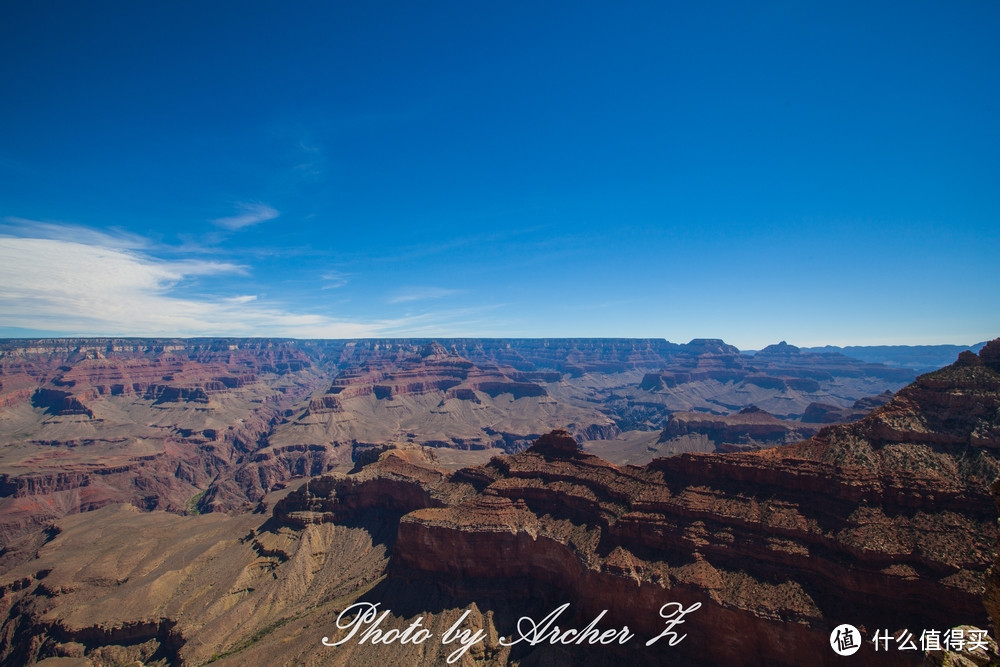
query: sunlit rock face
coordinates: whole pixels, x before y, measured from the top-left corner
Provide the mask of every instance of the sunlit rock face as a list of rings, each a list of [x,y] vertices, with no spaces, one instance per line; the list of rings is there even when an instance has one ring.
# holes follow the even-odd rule
[[[402,513],[389,573],[408,581],[427,580],[461,601],[501,590],[514,599],[571,599],[583,618],[606,609],[640,631],[655,632],[655,610],[670,601],[703,606],[686,621],[688,658],[730,664],[836,662],[828,647],[830,629],[845,619],[865,628],[950,628],[959,621],[982,627],[988,622],[982,599],[987,572],[996,551],[995,512],[988,488],[1000,469],[1000,374],[979,356],[922,377],[859,423],[826,428],[802,443],[749,453],[685,455],[657,460],[644,467],[618,467],[579,450],[569,433],[552,432],[523,452],[442,478],[402,471],[389,457],[365,469],[365,482],[332,482],[328,496],[338,504],[385,505],[387,495],[409,499],[392,507]],[[774,637],[764,656],[756,638]],[[389,491],[388,481],[421,492]],[[720,623],[732,631],[718,638]],[[284,511],[302,497],[292,494]]]
[[[809,404],[826,402],[828,416],[870,392],[898,389],[900,371],[834,354],[804,354],[789,344],[772,346],[749,358],[721,340],[698,339],[682,345],[654,339],[495,339],[316,341],[253,339],[108,339],[0,340],[0,528],[0,545],[64,515],[124,501],[144,510],[163,509],[174,512],[251,511],[267,493],[299,477],[349,470],[386,446],[408,444],[434,448],[439,464],[452,469],[486,462],[493,454],[521,452],[542,434],[563,427],[580,443],[628,443],[601,447],[601,454],[615,460],[648,461],[655,456],[686,451],[731,451],[768,446],[809,436],[816,426],[797,422]],[[655,432],[665,429],[674,414],[676,424],[705,420],[669,442],[656,443]],[[739,416],[752,403],[775,416],[766,425],[761,415]],[[744,424],[719,429],[716,424],[735,420]]]
[[[355,601],[377,602],[391,612],[387,622],[400,629],[419,620],[438,637],[460,618],[486,634],[469,656],[485,664],[538,661],[559,664],[629,660],[642,664],[754,664],[840,664],[828,646],[830,630],[845,621],[868,633],[987,625],[982,599],[987,570],[996,552],[995,511],[988,490],[998,471],[1000,380],[990,349],[923,377],[858,423],[827,427],[801,443],[751,452],[680,455],[637,466],[617,466],[583,450],[579,439],[567,431],[551,431],[521,452],[450,472],[435,465],[432,449],[404,442],[365,449],[349,474],[323,474],[266,495],[256,512],[183,516],[117,505],[60,519],[47,532],[27,535],[0,554],[0,596],[7,614],[0,633],[1,659],[18,664],[54,657],[154,664],[352,662],[390,664],[444,662],[449,652],[442,646],[344,644],[335,655],[317,639],[334,631],[337,615]],[[669,649],[636,641],[622,647],[502,646],[497,637],[511,635],[524,613],[539,618],[568,603],[561,626],[582,627],[604,611],[603,628],[627,627],[644,641],[664,630],[658,611],[671,602],[691,611],[684,617],[684,641]],[[912,664],[902,652],[875,655],[867,642],[858,659],[876,664]],[[72,487],[80,480],[67,478],[52,483]]]

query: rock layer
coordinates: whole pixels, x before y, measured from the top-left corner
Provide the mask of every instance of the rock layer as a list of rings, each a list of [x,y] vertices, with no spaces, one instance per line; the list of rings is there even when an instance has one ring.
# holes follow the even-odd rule
[[[892,381],[880,379],[888,369],[838,356],[795,354],[788,346],[749,357],[721,341],[704,339],[681,344],[641,339],[491,339],[322,341],[264,339],[107,339],[0,340],[0,545],[61,516],[119,502],[176,512],[249,511],[270,491],[296,477],[348,469],[370,448],[402,443],[430,447],[441,453],[439,461],[452,469],[486,461],[495,450],[515,453],[552,428],[566,428],[579,441],[615,441],[627,430],[659,430],[674,411],[699,411],[726,416],[755,401],[783,405],[793,415],[808,401],[821,400],[841,405]],[[692,377],[671,388],[638,389],[644,374],[683,372]],[[808,391],[798,380],[818,383],[819,391]]]
[[[981,600],[986,573],[996,549],[995,513],[988,488],[1000,469],[1000,376],[989,356],[1000,340],[976,357],[921,378],[860,423],[826,428],[807,442],[756,452],[725,455],[687,455],[657,460],[647,466],[620,468],[580,451],[567,432],[551,433],[525,452],[444,478],[412,469],[403,474],[391,453],[365,470],[365,481],[327,478],[325,503],[333,507],[394,503],[389,498],[408,498],[391,508],[402,513],[389,573],[406,581],[430,580],[457,599],[474,599],[485,591],[526,599],[546,594],[553,603],[572,601],[583,619],[605,609],[640,631],[656,631],[655,610],[666,602],[701,603],[705,611],[688,619],[689,642],[677,648],[691,658],[727,664],[838,664],[828,646],[830,630],[841,622],[851,622],[867,631],[948,628],[962,622],[982,627],[988,621]],[[279,514],[289,518],[303,502],[302,492],[286,497]],[[336,510],[312,515],[317,521],[339,521]],[[781,638],[760,654],[759,637]],[[719,626],[732,630],[718,640]],[[905,652],[889,657],[906,663]]]
[[[186,664],[406,664],[443,663],[448,650],[439,645],[321,646],[320,636],[343,637],[333,624],[341,610],[362,599],[391,609],[386,625],[402,629],[419,619],[438,637],[467,610],[466,626],[485,630],[486,637],[461,664],[842,664],[829,648],[829,630],[843,622],[855,623],[869,639],[874,630],[943,630],[961,623],[985,627],[980,599],[986,568],[996,552],[995,514],[987,491],[1000,466],[1000,378],[997,343],[981,355],[920,379],[856,425],[829,427],[803,443],[754,452],[682,455],[640,466],[617,466],[585,452],[568,432],[549,433],[523,452],[448,473],[430,465],[426,450],[415,446],[366,448],[353,473],[322,475],[265,499],[273,514],[180,516],[119,506],[64,518],[40,540],[27,541],[0,554],[1,661],[19,665],[57,656],[105,663]],[[515,632],[520,614],[539,618],[566,602],[572,604],[560,625],[580,628],[606,609],[601,628],[628,627],[640,637],[618,650],[608,647],[549,646],[504,648],[497,639]],[[668,601],[694,608],[679,631],[687,637],[674,647],[642,645],[665,627],[657,612]],[[875,654],[867,641],[858,664],[913,664],[906,652]]]
[[[755,406],[751,406],[731,415],[720,416],[701,413],[683,412],[673,413],[660,436],[658,443],[675,443],[678,448],[693,440],[692,436],[703,436],[706,445],[711,446],[706,451],[732,452],[757,449],[796,442],[814,435],[820,428],[801,423],[779,419]],[[695,440],[695,446],[681,451],[700,451]]]

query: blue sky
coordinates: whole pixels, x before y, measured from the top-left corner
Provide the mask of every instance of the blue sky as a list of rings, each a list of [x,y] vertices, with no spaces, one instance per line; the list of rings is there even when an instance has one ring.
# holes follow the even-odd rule
[[[1000,246],[1000,8],[997,3],[592,3],[378,2],[214,3],[54,2],[0,3],[0,336],[64,335],[453,336],[612,336],[668,338],[719,337],[748,350],[784,339],[797,345],[971,343],[1000,335],[997,250]]]

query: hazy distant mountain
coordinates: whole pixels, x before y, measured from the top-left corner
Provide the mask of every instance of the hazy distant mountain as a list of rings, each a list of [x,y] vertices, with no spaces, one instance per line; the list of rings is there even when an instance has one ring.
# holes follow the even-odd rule
[[[919,345],[915,346],[899,345],[867,346],[849,346],[843,347],[831,346],[800,348],[803,352],[824,353],[822,352],[837,352],[870,363],[881,363],[891,366],[908,368],[920,373],[929,372],[951,364],[960,352],[968,350],[977,353],[986,344],[985,341],[970,345]]]

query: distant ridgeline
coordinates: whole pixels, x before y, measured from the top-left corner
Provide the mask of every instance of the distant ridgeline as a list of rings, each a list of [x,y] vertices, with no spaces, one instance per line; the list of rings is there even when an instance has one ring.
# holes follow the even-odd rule
[[[737,349],[717,339],[696,339],[687,344],[673,343],[662,339],[606,338],[518,338],[496,339],[486,338],[308,339],[263,338],[126,338],[0,338],[0,353],[30,350],[41,352],[137,352],[154,353],[173,350],[208,351],[228,349],[263,349],[292,345],[311,355],[346,348],[374,353],[380,350],[421,347],[435,343],[466,356],[486,355],[494,360],[506,356],[544,363],[548,361],[567,363],[563,356],[589,357],[610,363],[647,362],[663,361],[673,356],[697,349],[720,352]],[[785,349],[804,354],[841,354],[861,361],[911,369],[918,372],[926,372],[948,365],[963,351],[978,352],[986,341],[970,345],[904,345],[795,347],[783,342],[764,349],[772,353]],[[743,354],[754,355],[759,351],[748,351]]]
[[[803,352],[815,353],[836,352],[871,363],[881,363],[891,366],[909,368],[921,373],[932,371],[950,364],[963,350],[977,353],[986,345],[985,341],[968,346],[954,345],[923,345],[909,346],[903,345],[883,346],[854,346],[840,347],[832,346],[801,348]]]
[[[591,338],[511,339],[399,339],[309,340],[253,338],[0,339],[0,545],[61,516],[117,503],[181,513],[252,510],[265,495],[295,477],[350,470],[388,447],[429,447],[445,469],[481,464],[497,453],[518,453],[543,434],[562,428],[583,448],[616,463],[645,464],[655,458],[687,452],[727,452],[755,450],[808,438],[826,425],[859,419],[917,376],[913,369],[865,361],[833,350],[811,353],[781,342],[747,356],[721,340],[700,338],[681,345],[661,339]]]

